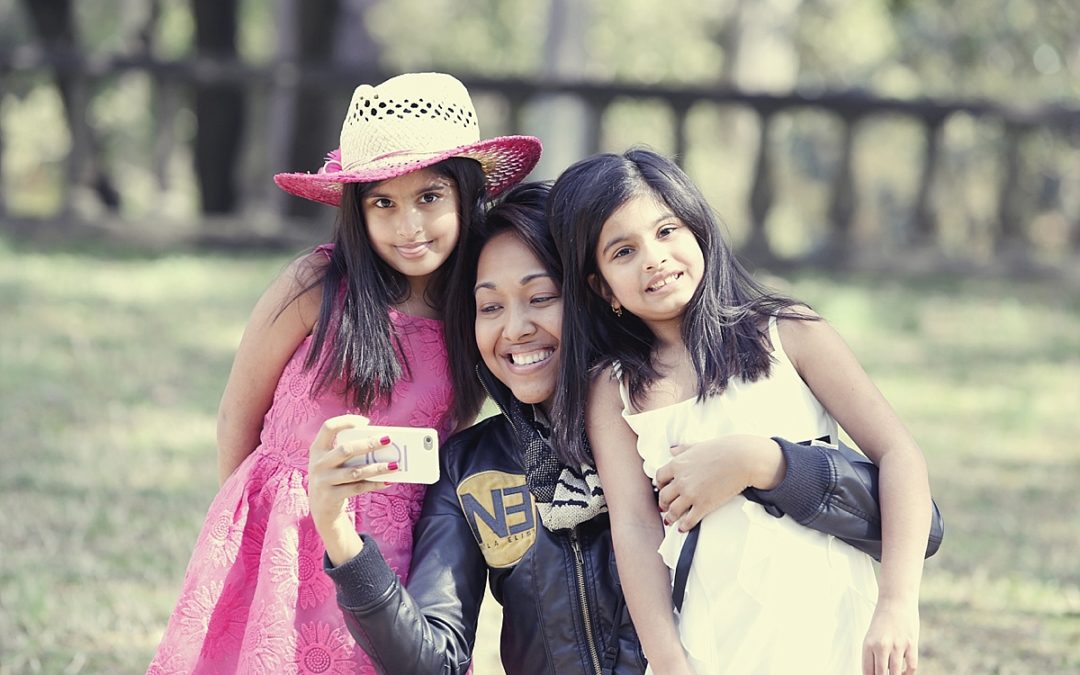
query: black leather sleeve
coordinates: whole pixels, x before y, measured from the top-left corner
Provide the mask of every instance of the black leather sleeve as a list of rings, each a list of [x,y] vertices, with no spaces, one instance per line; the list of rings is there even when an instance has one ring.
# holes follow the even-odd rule
[[[373,540],[365,536],[363,550],[353,559],[336,568],[331,568],[324,558],[327,573],[337,586],[337,599],[348,628],[360,647],[370,656],[379,672],[396,675],[414,673],[425,675],[465,673],[469,668],[480,606],[484,596],[487,567],[457,501],[453,481],[444,478],[428,489],[422,514],[415,528],[411,569],[406,590],[388,565]]]
[[[842,444],[835,446],[793,443],[776,437],[787,463],[785,477],[775,489],[766,491],[751,489],[744,493],[747,498],[762,504],[772,514],[778,516],[786,514],[805,526],[835,536],[879,560],[881,555],[881,525],[878,486],[878,468],[866,457]],[[929,557],[938,551],[944,533],[943,521],[936,503],[932,503],[932,520],[925,556]]]

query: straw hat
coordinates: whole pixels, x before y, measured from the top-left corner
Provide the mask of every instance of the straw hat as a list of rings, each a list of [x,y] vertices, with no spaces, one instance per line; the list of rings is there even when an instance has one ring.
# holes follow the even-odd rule
[[[480,163],[485,174],[488,195],[493,197],[523,179],[537,163],[542,149],[539,139],[531,136],[504,136],[481,141],[476,113],[466,88],[454,76],[438,73],[411,73],[394,77],[377,86],[361,85],[355,89],[341,131],[339,149],[329,154],[326,163],[317,173],[281,173],[274,176],[275,184],[291,194],[334,206],[339,206],[343,184],[382,181],[430,166],[451,157],[473,158]]]

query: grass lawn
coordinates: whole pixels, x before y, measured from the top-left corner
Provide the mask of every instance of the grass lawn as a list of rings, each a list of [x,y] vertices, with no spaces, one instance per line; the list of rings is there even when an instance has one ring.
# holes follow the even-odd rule
[[[184,567],[217,482],[214,443],[215,408],[244,323],[258,294],[289,258],[281,255],[134,255],[113,251],[81,252],[17,248],[0,238],[0,597],[0,673],[143,673],[178,594]],[[928,279],[904,282],[864,277],[836,279],[807,275],[787,280],[785,290],[809,301],[836,325],[922,444],[929,461],[934,492],[947,522],[943,551],[927,562],[922,595],[922,675],[1064,673],[1080,670],[1080,539],[1077,528],[1080,469],[1080,297],[1057,286],[988,280]],[[497,611],[491,611],[478,638],[476,675],[497,673]]]

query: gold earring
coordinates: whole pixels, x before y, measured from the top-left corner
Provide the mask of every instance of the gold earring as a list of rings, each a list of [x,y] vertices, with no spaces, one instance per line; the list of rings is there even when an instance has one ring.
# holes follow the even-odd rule
[[[613,312],[617,317],[621,318],[623,312],[622,307],[616,304],[611,304],[611,308]]]

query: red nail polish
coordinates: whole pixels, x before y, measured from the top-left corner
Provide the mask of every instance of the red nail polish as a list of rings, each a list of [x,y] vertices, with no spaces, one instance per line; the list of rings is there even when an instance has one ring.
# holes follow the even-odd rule
[[[388,470],[393,471],[397,470],[398,468],[398,463],[395,461],[393,461],[388,463]]]
[[[381,445],[388,445],[391,441],[390,437],[388,436],[383,436],[383,437],[379,439]]]

